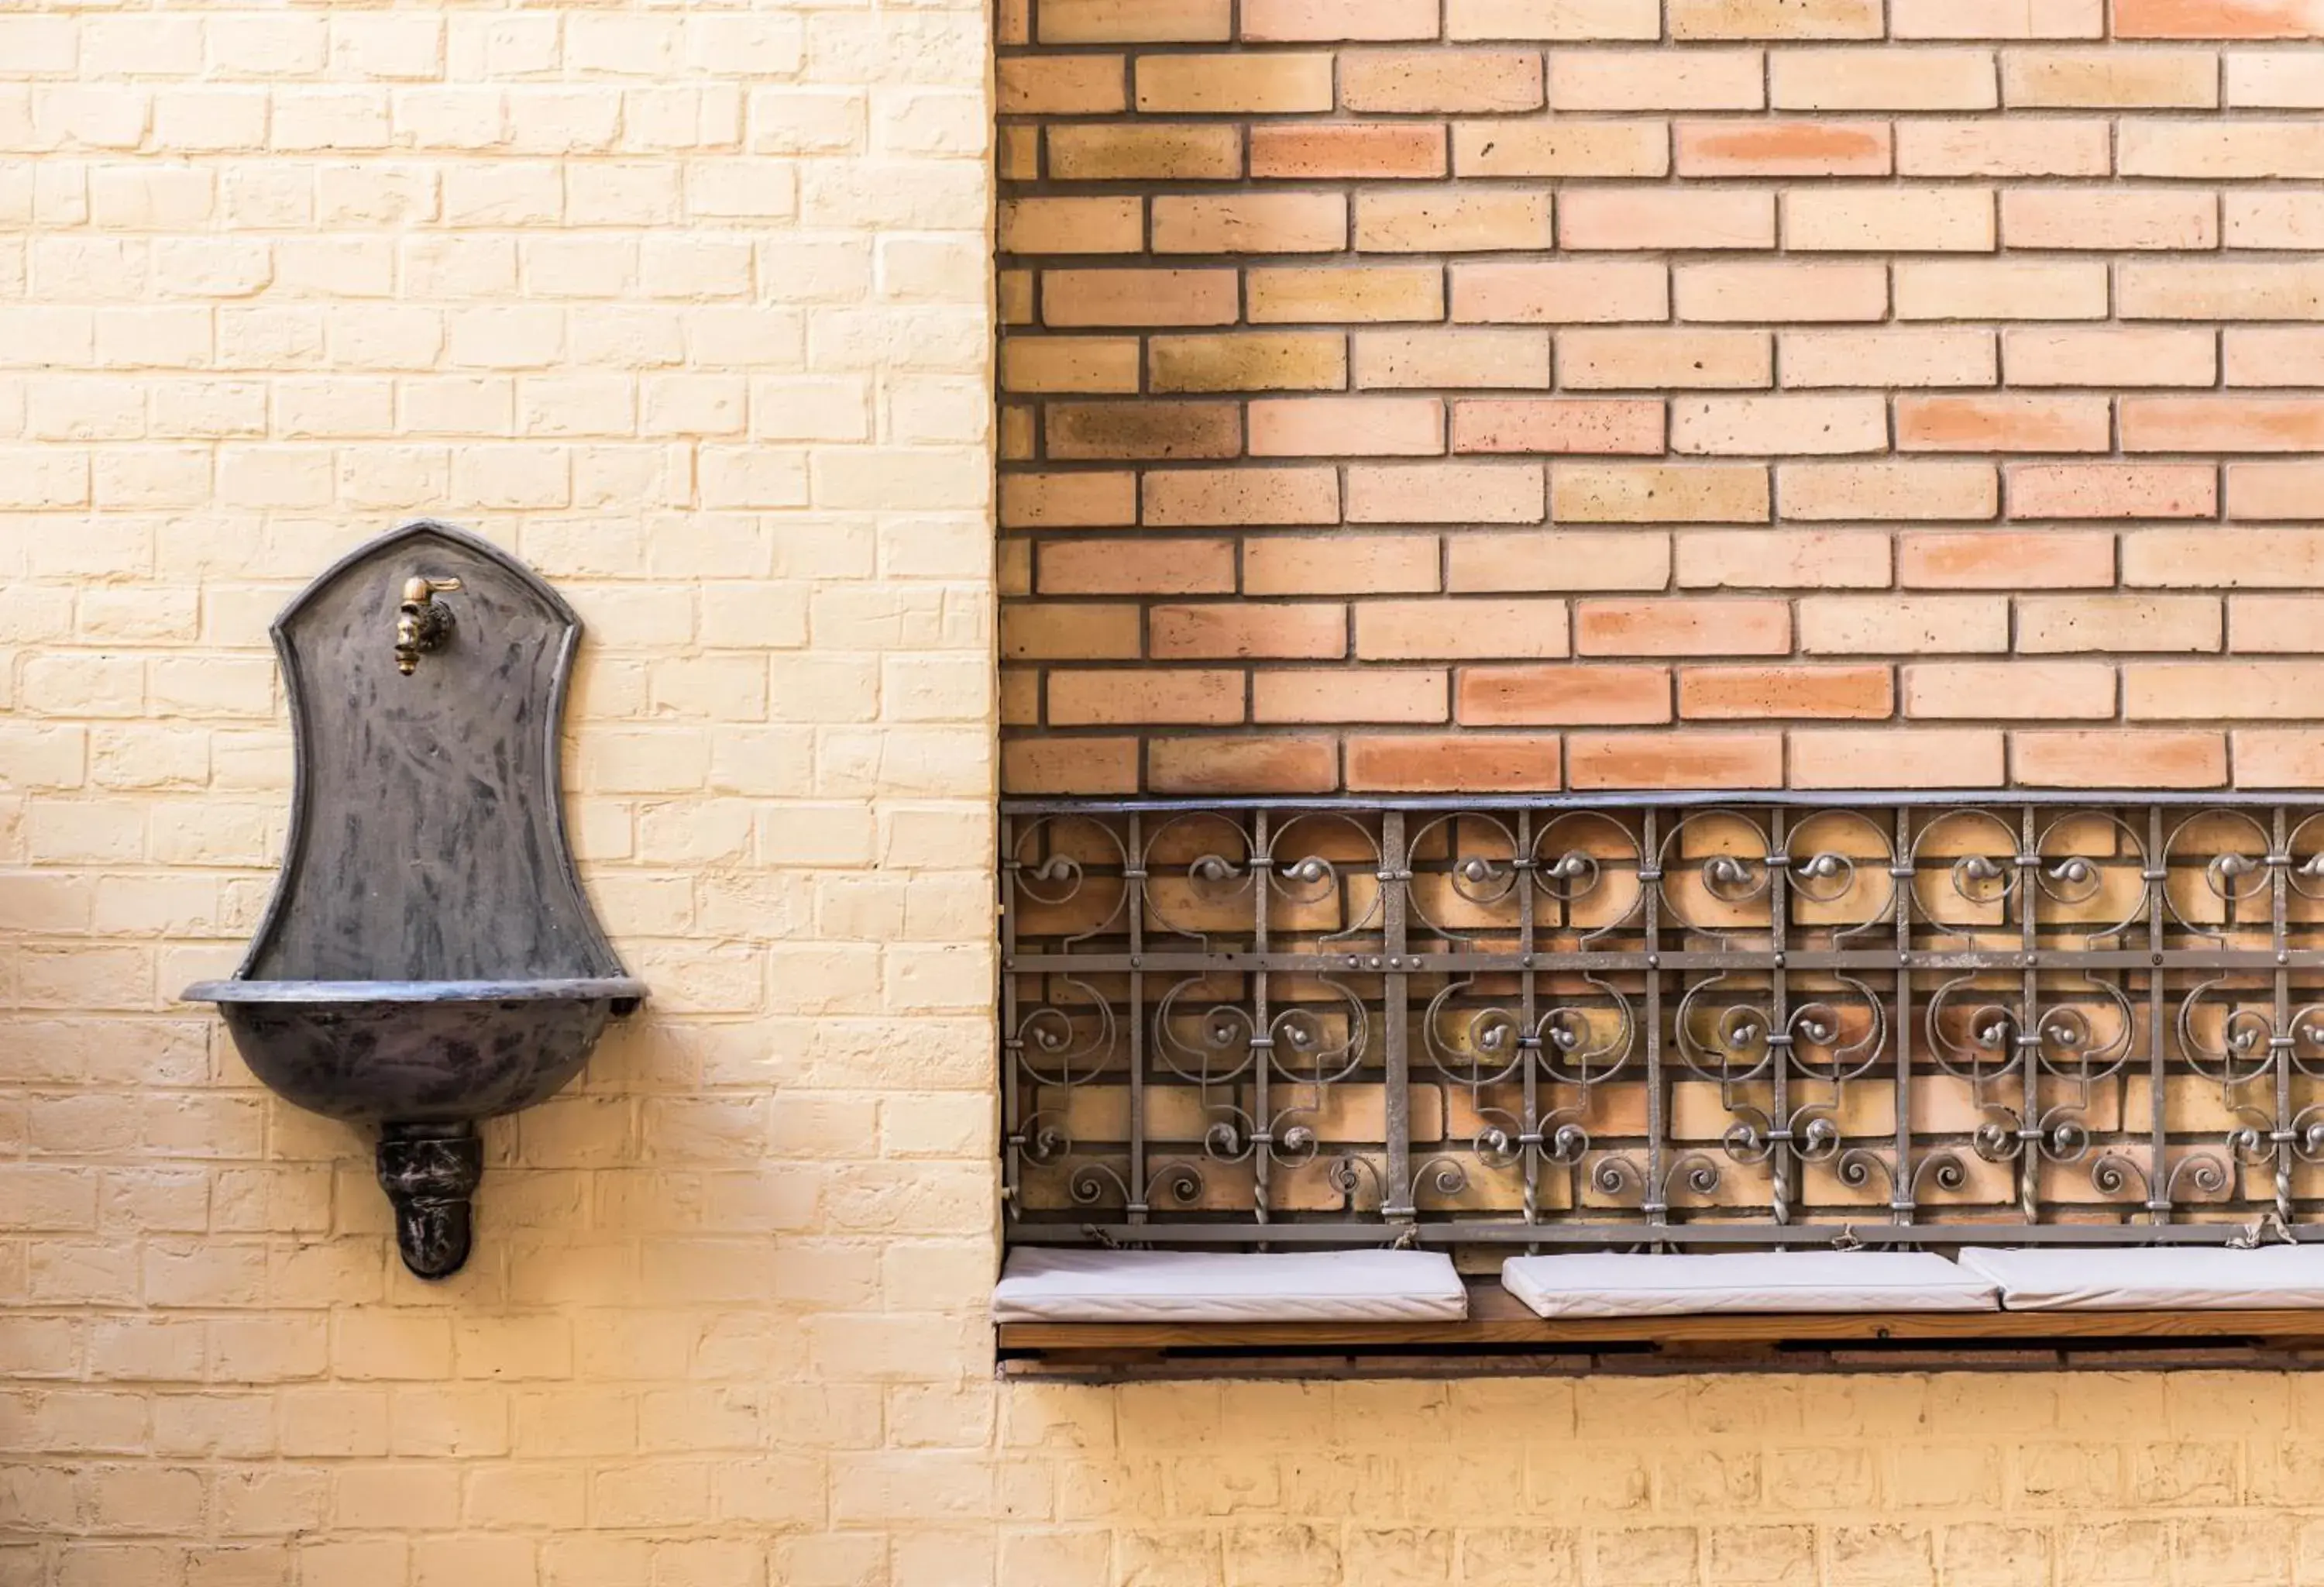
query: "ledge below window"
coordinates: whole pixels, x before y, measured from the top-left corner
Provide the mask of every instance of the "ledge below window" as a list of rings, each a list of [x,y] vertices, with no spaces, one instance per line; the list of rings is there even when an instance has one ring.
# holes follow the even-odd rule
[[[1155,1324],[1010,1323],[997,1326],[1001,1371],[1007,1377],[1091,1379],[1176,1376],[1350,1376],[1471,1375],[1483,1371],[1581,1372],[1592,1370],[1998,1369],[2258,1366],[2324,1370],[2324,1311],[2098,1311],[1702,1315],[1555,1320],[1538,1317],[1494,1282],[1471,1283],[1466,1320],[1418,1323]]]

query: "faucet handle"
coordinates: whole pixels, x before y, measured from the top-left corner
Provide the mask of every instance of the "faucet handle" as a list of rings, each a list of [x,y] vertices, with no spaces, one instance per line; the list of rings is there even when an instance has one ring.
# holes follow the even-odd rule
[[[462,581],[456,577],[438,578],[426,576],[414,576],[407,580],[403,587],[402,601],[406,605],[428,604],[434,594],[458,591],[463,587]]]
[[[460,578],[413,576],[404,582],[397,623],[395,653],[397,670],[407,677],[414,673],[420,654],[435,651],[444,644],[453,626],[453,613],[447,607],[435,604],[432,598],[436,593],[459,590],[463,586]]]

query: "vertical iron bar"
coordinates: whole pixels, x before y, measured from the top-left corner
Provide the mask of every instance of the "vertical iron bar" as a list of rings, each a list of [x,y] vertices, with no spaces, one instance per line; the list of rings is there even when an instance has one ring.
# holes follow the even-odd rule
[[[1519,1054],[1523,1067],[1523,1117],[1519,1149],[1523,1179],[1523,1216],[1527,1224],[1538,1223],[1543,1129],[1539,1086],[1542,1049],[1537,1039],[1536,950],[1536,870],[1529,864],[1533,850],[1532,811],[1528,807],[1517,813],[1516,882],[1519,897],[1519,968],[1522,1029],[1519,1034]]]
[[[1786,951],[1790,938],[1788,883],[1789,862],[1787,812],[1779,806],[1770,812],[1767,855],[1770,943],[1770,1024],[1768,1032],[1772,1143],[1770,1195],[1771,1216],[1779,1226],[1793,1220],[1794,1156],[1791,1145],[1792,1117],[1789,1081],[1791,1029]]]
[[[1252,1155],[1255,1214],[1261,1225],[1269,1221],[1270,1161],[1271,1146],[1269,1084],[1272,1052],[1268,964],[1269,951],[1269,903],[1273,870],[1268,813],[1262,808],[1252,814],[1251,875],[1253,889],[1252,1026],[1251,1030],[1253,1100],[1250,1137],[1247,1144]]]
[[[2027,1224],[2039,1223],[2039,1188],[2043,1141],[2040,1089],[2040,1035],[2042,1021],[2039,977],[2034,961],[2039,946],[2040,861],[2034,846],[2037,840],[2036,808],[2029,805],[2021,807],[2018,875],[2023,961],[2021,1016],[2014,1034],[2021,1067],[2023,1112],[2020,1126],[2020,1208]]]
[[[1912,837],[1910,807],[1899,806],[1895,812],[1895,845],[1890,865],[1898,966],[1895,974],[1894,1118],[1895,1148],[1895,1176],[1891,1186],[1892,1219],[1899,1224],[1914,1222],[1916,1170],[1914,1163],[1912,1093],[1913,1012],[1911,994],[1912,895],[1916,881],[1910,860]]]
[[[1003,1204],[1012,1217],[1021,1214],[1022,1187],[1022,1085],[1017,980],[1013,966],[1017,944],[1017,869],[1015,821],[1004,816],[1001,823],[1001,1029],[1003,1078],[1001,1101],[1004,1156]]]
[[[1142,959],[1144,953],[1143,918],[1148,859],[1145,851],[1142,817],[1135,810],[1128,815],[1123,904],[1126,914],[1130,967],[1128,979],[1128,1061],[1130,1066],[1129,1178],[1126,1188],[1130,1205],[1129,1222],[1144,1223],[1148,1212],[1147,1191],[1149,1181],[1146,1159],[1146,1061]]]
[[[2151,963],[2148,995],[2151,1159],[2147,1206],[2153,1223],[2159,1225],[2171,1222],[2168,1151],[2167,1061],[2165,1038],[2165,972],[2162,961],[2166,944],[2165,922],[2168,883],[2163,810],[2160,806],[2149,806],[2147,827],[2148,860],[2144,869],[2149,914],[2148,938]]]
[[[1662,867],[1658,813],[1651,806],[1643,812],[1639,876],[1642,893],[1645,962],[1645,1024],[1647,1122],[1647,1168],[1643,1207],[1650,1225],[1660,1226],[1669,1223],[1665,1188],[1665,1138],[1668,1124],[1662,1069],[1662,1007],[1659,937]]]
[[[2275,1083],[2274,1136],[2275,1166],[2273,1193],[2276,1213],[2288,1227],[2292,1214],[2292,1060],[2294,1038],[2292,1030],[2290,973],[2284,958],[2289,946],[2289,868],[2288,860],[2289,826],[2286,809],[2279,805],[2272,810],[2268,867],[2271,896],[2271,948],[2275,956],[2271,1051]]]
[[[1390,809],[1382,820],[1382,903],[1387,968],[1383,989],[1384,1018],[1387,1025],[1385,1149],[1388,1184],[1384,1191],[1383,1216],[1406,1222],[1416,1217],[1410,1159],[1410,1108],[1407,1005],[1409,981],[1406,969],[1407,889],[1411,865],[1403,812]]]

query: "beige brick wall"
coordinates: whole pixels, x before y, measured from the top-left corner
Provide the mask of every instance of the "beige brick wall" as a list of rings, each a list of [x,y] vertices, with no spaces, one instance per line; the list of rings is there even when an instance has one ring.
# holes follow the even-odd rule
[[[1739,786],[2311,786],[2324,779],[2317,690],[2324,388],[2324,11],[2303,0],[1017,0],[1003,10],[1001,72],[1004,780],[1017,793],[1286,793]]]
[[[2324,1565],[2324,1401],[2301,1376],[1865,1377],[996,1389],[981,1310],[992,1260],[987,18],[944,5],[238,9],[177,0],[152,10],[0,13],[0,1583],[7,1587],[1343,1587],[1784,1582],[2288,1582]],[[171,1001],[184,982],[228,965],[264,899],[290,763],[265,623],[332,554],[418,509],[477,526],[556,578],[591,623],[574,718],[574,821],[599,910],[657,997],[562,1100],[493,1130],[478,1258],[450,1285],[424,1287],[394,1263],[364,1141],[259,1093],[205,1013]],[[2296,637],[2300,608],[2255,604],[2244,620]],[[1332,687],[1286,672],[1268,686],[1289,703]]]

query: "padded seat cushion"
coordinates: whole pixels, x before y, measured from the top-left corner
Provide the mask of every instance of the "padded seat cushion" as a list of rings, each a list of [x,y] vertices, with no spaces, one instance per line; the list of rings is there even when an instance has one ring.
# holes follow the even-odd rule
[[[1436,1251],[1374,1250],[1268,1253],[1149,1250],[1033,1250],[1012,1251],[991,1301],[996,1322],[1116,1323],[1233,1323],[1462,1320],[1467,1315],[1467,1291],[1449,1257]]]
[[[2118,1249],[1967,1248],[1959,1254],[1961,1265],[2000,1286],[2004,1307],[2012,1310],[2282,1310],[2324,1307],[2324,1247],[2273,1245],[2255,1250],[2168,1246]]]
[[[1998,1310],[1996,1283],[1932,1253],[1899,1251],[1769,1251],[1706,1254],[1580,1254],[1518,1257],[1507,1260],[1502,1270],[1503,1286],[1542,1317],[1627,1317],[1731,1313],[1861,1313]]]

